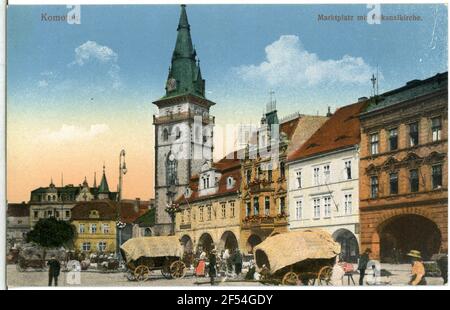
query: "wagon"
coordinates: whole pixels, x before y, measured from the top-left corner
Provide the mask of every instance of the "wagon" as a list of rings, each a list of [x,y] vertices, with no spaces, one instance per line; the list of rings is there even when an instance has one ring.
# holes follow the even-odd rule
[[[159,269],[166,279],[181,278],[185,276],[187,268],[182,259],[183,255],[183,248],[177,237],[173,236],[154,236],[150,237],[142,237],[129,239],[121,247],[121,253],[126,263],[130,280],[144,281],[148,279],[151,273]]]
[[[330,285],[333,267],[336,261],[336,257],[340,252],[340,244],[334,241],[330,234],[324,231],[318,230],[306,230],[285,233],[271,236],[255,247],[254,253],[257,270],[261,275],[260,282],[267,283],[289,285],[296,285],[300,284],[309,285]]]

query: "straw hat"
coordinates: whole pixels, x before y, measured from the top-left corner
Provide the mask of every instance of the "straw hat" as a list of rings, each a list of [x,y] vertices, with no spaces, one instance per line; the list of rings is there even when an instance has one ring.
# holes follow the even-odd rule
[[[412,250],[406,255],[408,256],[417,258],[421,259],[422,258],[421,256],[421,252],[417,250]]]

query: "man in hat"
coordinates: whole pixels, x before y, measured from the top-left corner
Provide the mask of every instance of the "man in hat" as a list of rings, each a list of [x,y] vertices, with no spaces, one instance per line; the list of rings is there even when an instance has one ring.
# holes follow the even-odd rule
[[[426,285],[425,274],[425,270],[424,265],[422,261],[421,252],[417,250],[412,250],[406,255],[410,257],[412,266],[411,275],[411,280],[409,281],[409,285]]]
[[[359,284],[360,286],[364,285],[364,280],[365,274],[369,260],[369,256],[371,252],[372,251],[368,248],[360,255],[358,263],[359,277]]]
[[[46,263],[49,267],[49,285],[47,286],[52,286],[52,283],[54,279],[55,286],[58,286],[58,279],[60,272],[60,264],[58,260],[56,259],[55,255],[52,255],[50,260]]]
[[[217,261],[216,256],[217,252],[214,248],[210,253],[208,259],[209,260],[208,273],[210,277],[210,281],[211,285],[214,285],[214,279],[216,276],[216,271],[217,273],[216,267]]]

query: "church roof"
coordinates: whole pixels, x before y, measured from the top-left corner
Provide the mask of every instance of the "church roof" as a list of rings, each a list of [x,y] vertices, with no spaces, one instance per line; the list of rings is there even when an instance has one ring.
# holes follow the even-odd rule
[[[110,193],[109,188],[105,173],[105,166],[103,169],[103,173],[100,185],[98,191],[98,193]]]
[[[199,61],[197,57],[196,51],[192,43],[189,25],[185,5],[181,5],[181,10],[179,22],[177,30],[177,38],[171,61],[171,66],[169,69],[168,80],[167,78],[168,84],[166,88],[166,94],[162,99],[180,95],[191,94],[205,98],[205,82],[202,78]],[[169,86],[170,82],[173,78],[175,82],[173,86]]]

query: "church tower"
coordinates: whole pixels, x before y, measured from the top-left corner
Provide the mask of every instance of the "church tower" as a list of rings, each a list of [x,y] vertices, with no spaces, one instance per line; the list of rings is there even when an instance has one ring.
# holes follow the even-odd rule
[[[205,81],[202,77],[199,60],[191,39],[190,28],[188,21],[185,5],[181,5],[181,12],[178,26],[176,43],[172,56],[165,88],[165,95],[154,103],[158,108],[158,113],[153,118],[153,123],[155,127],[155,191],[156,225],[155,229],[158,234],[165,235],[170,234],[171,220],[165,209],[171,203],[184,193],[191,177],[199,172],[205,161],[212,161],[213,146],[212,142],[213,138],[214,117],[210,117],[209,110],[215,103],[205,98]]]

